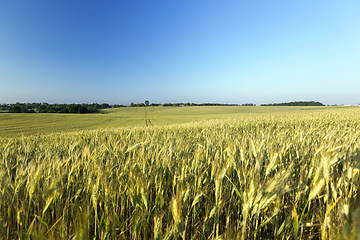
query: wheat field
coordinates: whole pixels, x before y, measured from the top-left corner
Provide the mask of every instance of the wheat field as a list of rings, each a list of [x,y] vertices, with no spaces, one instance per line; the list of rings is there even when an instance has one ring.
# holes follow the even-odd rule
[[[360,208],[359,185],[360,153],[360,109],[345,109],[336,112],[331,110],[298,114],[258,116],[243,118],[239,117],[165,126],[111,128],[0,139],[0,239],[315,239],[360,239]]]
[[[30,114],[26,113],[0,113],[0,137],[17,137],[44,134],[50,134],[64,132],[69,132],[91,130],[96,130],[105,128],[124,127],[159,126],[188,123],[216,119],[224,119],[237,117],[242,118],[255,115],[264,115],[318,112],[331,110],[335,111],[355,108],[353,107],[334,107],[330,106],[324,107],[320,107],[304,106],[300,107],[294,106],[290,107],[264,106],[259,107],[241,106],[196,106],[192,107],[129,107],[102,109],[101,113],[87,114],[67,114],[45,113]]]

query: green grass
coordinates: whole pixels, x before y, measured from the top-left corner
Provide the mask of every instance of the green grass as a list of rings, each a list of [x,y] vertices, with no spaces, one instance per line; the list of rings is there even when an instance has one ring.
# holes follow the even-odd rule
[[[325,111],[330,109],[335,110],[345,109],[341,107],[246,107],[233,107],[227,106],[225,107],[220,106],[216,107],[146,107],[107,109],[98,114],[86,114],[82,115],[74,114],[22,114],[0,113],[0,137],[14,137],[24,135],[24,136],[62,132],[70,132],[84,130],[92,130],[104,128],[110,128],[144,126],[148,126],[152,125],[159,126],[210,120],[210,119],[243,118],[254,116],[263,116],[275,114],[291,114],[296,113]]]

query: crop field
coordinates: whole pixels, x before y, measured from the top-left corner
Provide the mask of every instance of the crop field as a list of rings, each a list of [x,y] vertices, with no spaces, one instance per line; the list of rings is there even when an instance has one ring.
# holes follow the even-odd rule
[[[101,114],[64,114],[52,113],[38,114],[0,113],[0,137],[13,137],[34,135],[85,130],[90,130],[122,127],[155,126],[159,126],[208,120],[213,119],[223,119],[237,117],[247,117],[255,115],[262,115],[278,113],[286,114],[298,112],[325,111],[331,109],[343,109],[338,107],[270,107],[222,107],[217,107],[139,107],[110,109],[102,110]]]
[[[360,198],[359,194],[360,146],[360,108],[262,107],[202,107],[160,108],[136,108],[110,109],[104,114],[75,115],[37,114],[0,114],[0,125],[3,132],[0,141],[0,239],[228,239],[357,239],[360,235]]]

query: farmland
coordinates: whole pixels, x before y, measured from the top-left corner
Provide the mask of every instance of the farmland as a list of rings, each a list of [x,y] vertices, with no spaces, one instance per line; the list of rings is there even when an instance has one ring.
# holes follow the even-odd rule
[[[298,107],[212,107],[152,108],[139,108],[109,109],[100,114],[79,115],[43,114],[0,114],[1,135],[0,144],[0,235],[5,239],[196,239],[355,239],[360,233],[359,171],[360,167],[360,108]]]
[[[212,119],[221,119],[241,117],[242,118],[257,115],[261,116],[275,114],[306,113],[313,111],[340,110],[345,108],[323,107],[228,107],[145,107],[133,107],[131,108],[121,108],[101,110],[102,114],[84,114],[80,115],[70,114],[53,114],[49,113],[41,114],[22,114],[0,113],[0,137],[10,137],[34,135],[63,132],[69,132],[85,130],[91,130],[108,128],[129,127],[152,125],[161,126],[175,124],[188,123],[198,121],[204,121]]]

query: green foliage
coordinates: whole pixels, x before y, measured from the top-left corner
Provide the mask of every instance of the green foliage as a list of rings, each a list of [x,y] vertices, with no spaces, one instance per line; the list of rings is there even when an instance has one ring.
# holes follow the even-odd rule
[[[12,113],[24,113],[31,112],[27,110],[26,105],[27,104],[17,103],[15,104],[10,106],[9,108],[9,112]]]
[[[261,104],[261,106],[326,106],[323,103],[311,101],[294,101],[296,102],[280,103],[265,104]]]
[[[156,103],[152,103],[151,106],[159,106],[170,107],[189,106],[240,106],[239,104],[213,103],[203,103],[199,104],[193,103],[166,103],[162,104]],[[130,107],[135,107],[150,106],[149,102],[150,101],[146,100],[144,105],[144,103],[133,104],[135,103],[131,102]],[[243,106],[257,106],[254,104],[243,104]]]
[[[114,104],[112,107],[114,108],[127,107],[125,105]]]
[[[8,104],[3,104],[1,105],[0,106],[0,112],[8,112],[8,111],[10,107]]]
[[[218,103],[203,103],[199,104],[195,103],[164,103],[163,105],[164,107],[175,106],[173,107],[178,106],[176,107],[181,106],[241,106],[238,104],[234,104]]]
[[[14,138],[0,138],[0,235],[5,239],[232,239],[325,239],[332,238],[347,239],[356,237],[360,226],[359,178],[360,158],[359,110],[354,108],[347,110],[286,114],[262,115],[167,126],[138,127],[64,133]]]
[[[38,103],[15,103],[17,104],[7,105],[3,106],[0,110],[5,109],[3,110],[8,110],[9,113],[61,113],[96,113],[100,109],[104,109],[112,107],[108,103],[104,103],[100,105],[96,103],[90,104],[58,104]],[[116,106],[119,107],[123,105]]]
[[[104,104],[101,104],[101,109],[111,108],[110,107],[110,105],[106,103],[102,103]]]

